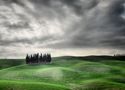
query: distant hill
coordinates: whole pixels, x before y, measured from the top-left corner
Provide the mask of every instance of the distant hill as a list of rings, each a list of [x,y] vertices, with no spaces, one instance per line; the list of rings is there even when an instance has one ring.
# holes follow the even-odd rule
[[[68,56],[54,57],[52,59],[52,63],[54,59],[55,60],[77,60],[92,61],[96,62],[103,61],[107,61],[111,60],[109,61],[114,60],[125,61],[125,56],[109,56],[104,55],[100,56]],[[14,66],[25,64],[25,60],[23,59],[0,59],[0,69],[7,68]]]
[[[81,60],[94,61],[108,60],[116,60],[125,61],[125,56],[111,56],[105,55],[97,56],[91,55],[93,56],[66,56],[56,57],[54,58],[63,59],[67,59],[71,60],[76,59],[74,60],[78,59]]]
[[[0,69],[6,68],[19,65],[26,63],[24,61],[24,59],[0,59]]]

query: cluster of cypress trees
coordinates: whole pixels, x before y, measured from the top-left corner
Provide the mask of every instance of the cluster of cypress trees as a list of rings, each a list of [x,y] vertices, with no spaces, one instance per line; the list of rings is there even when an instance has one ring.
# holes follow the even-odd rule
[[[52,59],[51,56],[51,54],[46,53],[48,54],[42,54],[36,53],[38,54],[34,54],[28,55],[27,53],[26,58],[26,64],[39,63],[50,63]]]

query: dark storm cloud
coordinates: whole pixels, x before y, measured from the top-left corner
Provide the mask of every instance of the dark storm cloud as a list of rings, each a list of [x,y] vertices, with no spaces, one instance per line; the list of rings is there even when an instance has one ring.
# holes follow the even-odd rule
[[[82,1],[78,0],[31,0],[32,2],[36,4],[36,6],[43,6],[52,8],[53,7],[57,7],[56,3],[59,2],[57,3],[63,4],[59,6],[64,6],[65,5],[74,11],[76,14],[81,15],[83,14],[85,9],[90,9],[94,7],[98,4],[98,0],[91,0],[85,1],[87,0],[80,0]]]
[[[3,0],[5,3],[10,4],[15,3],[22,6],[26,6],[20,1],[22,0]]]
[[[100,1],[98,0],[98,2],[94,4],[93,8],[89,9],[89,11],[87,7],[86,17],[83,13],[83,19],[78,22],[75,27],[71,28],[72,29],[73,29],[76,34],[75,34],[67,39],[60,43],[57,43],[52,45],[48,45],[49,47],[62,48],[69,48],[69,47],[66,46],[70,46],[70,48],[75,48],[80,47],[78,48],[90,47],[101,48],[103,47],[108,48],[112,48],[125,49],[125,25],[125,19],[120,16],[124,13],[125,9],[123,5],[125,2],[124,0],[113,0],[105,1],[107,0]],[[62,1],[66,4],[75,8],[75,4],[74,6],[75,1],[74,0],[70,0],[73,2],[71,4],[70,1],[64,1],[66,0]],[[104,1],[104,4],[109,3],[109,5],[105,6],[107,7],[103,6],[103,1]],[[82,11],[85,11],[86,9],[82,7]],[[89,18],[90,14],[92,14],[91,17],[90,16]],[[89,12],[91,13],[88,13]],[[76,31],[78,32],[75,32]]]
[[[106,14],[108,14],[107,18],[108,16],[110,26],[109,27],[112,33],[109,35],[107,36],[109,37],[104,37],[103,39],[106,39],[108,40],[104,40],[104,43],[103,41],[103,40],[101,41],[99,42],[101,42],[102,44],[103,42],[105,46],[109,46],[111,47],[125,49],[125,41],[124,43],[125,39],[125,25],[124,27],[125,23],[125,19],[124,19],[120,16],[124,13],[125,9],[125,6],[124,8],[123,3],[125,3],[125,1],[123,0],[115,0],[112,4],[109,9],[109,12]]]
[[[111,23],[115,24],[119,26],[123,26],[125,24],[125,20],[121,17],[121,15],[124,11],[125,9],[123,5],[124,2],[125,4],[125,1],[123,0],[118,0],[120,1],[116,0],[115,0],[109,8],[109,12],[107,13],[109,16],[109,20],[111,20]]]
[[[30,0],[35,3],[39,4],[43,5],[42,4],[46,6],[46,5],[49,6],[51,5],[51,0]]]
[[[1,6],[6,6],[4,7],[0,7],[4,10],[3,12],[1,8],[0,10],[0,16],[5,16],[5,18],[0,17],[0,26],[3,30],[4,31],[0,31],[0,46],[12,46],[20,44],[37,45],[34,47],[43,48],[41,47],[52,48],[56,48],[60,49],[69,48],[73,49],[74,48],[97,48],[95,49],[102,48],[114,49],[116,48],[120,50],[124,50],[125,48],[125,5],[124,7],[125,0],[2,0]],[[10,38],[7,37],[7,35],[10,35]],[[8,17],[12,15],[12,18]],[[2,14],[5,13],[4,15]]]
[[[61,0],[61,2],[72,8],[73,8],[74,11],[78,14],[82,14],[83,13],[82,6],[78,3],[81,3],[77,0]]]
[[[74,11],[79,15],[83,14],[84,10],[93,8],[94,7],[98,4],[98,1],[96,0],[87,0],[89,1],[81,0],[82,1],[78,0],[61,0],[61,2],[72,8],[73,8]]]
[[[22,28],[20,29],[26,28],[24,29],[29,28],[30,28],[29,24],[26,22],[18,22],[20,23],[12,24],[8,23],[4,23],[4,26],[7,27],[7,28],[13,30],[18,29]]]

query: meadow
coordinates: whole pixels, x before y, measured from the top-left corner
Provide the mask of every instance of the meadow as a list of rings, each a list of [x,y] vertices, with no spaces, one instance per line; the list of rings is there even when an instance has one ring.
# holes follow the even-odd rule
[[[125,61],[116,60],[110,59],[105,60],[101,59],[96,61],[97,60],[84,60],[84,58],[64,57],[59,57],[57,58],[53,58],[52,62],[49,64],[31,64],[29,65],[25,64],[24,60],[23,59],[17,60],[11,60],[1,59],[0,62],[0,90],[125,90]]]

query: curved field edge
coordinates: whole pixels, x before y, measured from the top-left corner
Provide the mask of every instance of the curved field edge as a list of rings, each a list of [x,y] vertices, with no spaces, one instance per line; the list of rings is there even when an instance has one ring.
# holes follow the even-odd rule
[[[53,84],[40,82],[30,82],[22,81],[24,82],[16,81],[2,80],[0,80],[0,90],[70,90],[68,88],[62,85]]]

